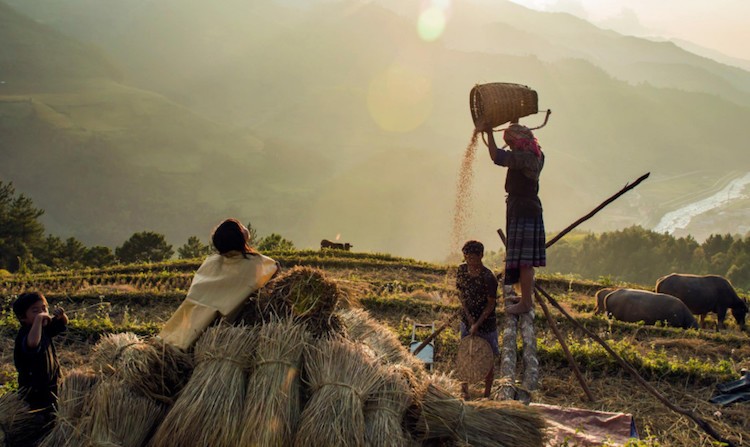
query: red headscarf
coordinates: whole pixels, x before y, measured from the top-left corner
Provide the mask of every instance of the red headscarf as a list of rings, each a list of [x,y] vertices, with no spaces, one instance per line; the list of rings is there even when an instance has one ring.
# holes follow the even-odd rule
[[[541,148],[532,132],[528,127],[518,124],[512,124],[504,133],[504,140],[512,150],[528,151],[533,153],[537,158],[541,158]]]

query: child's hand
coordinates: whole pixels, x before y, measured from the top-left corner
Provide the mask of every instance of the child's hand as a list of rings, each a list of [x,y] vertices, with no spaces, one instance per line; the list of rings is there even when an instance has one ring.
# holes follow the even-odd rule
[[[35,322],[39,322],[42,326],[46,326],[51,320],[51,318],[48,312],[44,312],[37,314],[35,317]]]
[[[53,312],[54,315],[56,319],[62,322],[62,324],[67,325],[68,323],[68,318],[63,308],[59,307],[57,307]]]

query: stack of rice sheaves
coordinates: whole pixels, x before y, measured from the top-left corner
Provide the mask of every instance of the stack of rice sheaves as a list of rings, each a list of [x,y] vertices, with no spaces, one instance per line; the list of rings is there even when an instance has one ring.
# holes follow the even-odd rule
[[[458,383],[449,377],[428,375],[422,363],[403,346],[393,332],[370,317],[363,309],[341,309],[342,295],[335,282],[327,278],[321,270],[296,266],[273,280],[251,298],[232,324],[225,321],[208,328],[188,354],[151,338],[143,339],[129,333],[106,336],[96,345],[88,369],[69,374],[62,387],[57,425],[46,439],[46,446],[194,446],[198,447],[271,446],[337,447],[449,445],[543,446],[544,419],[532,409],[512,403],[488,401],[466,402],[458,397]]]

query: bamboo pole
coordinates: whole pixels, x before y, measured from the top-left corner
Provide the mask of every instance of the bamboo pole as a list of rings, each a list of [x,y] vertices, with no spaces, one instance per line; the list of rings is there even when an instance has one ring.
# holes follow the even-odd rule
[[[449,320],[437,329],[424,340],[421,344],[417,346],[413,352],[415,356],[429,344],[444,330],[449,327],[456,318],[460,315],[463,310],[459,310],[450,317]]]
[[[592,217],[602,209],[625,193],[634,188],[644,180],[650,176],[650,172],[643,175],[631,184],[626,184],[626,186],[617,193],[606,200],[593,210],[570,225],[546,243],[547,249],[569,232],[582,223]]]

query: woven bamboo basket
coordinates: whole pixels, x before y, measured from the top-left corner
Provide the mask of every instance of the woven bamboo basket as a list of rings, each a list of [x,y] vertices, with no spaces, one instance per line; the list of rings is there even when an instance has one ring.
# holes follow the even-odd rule
[[[465,336],[459,343],[456,359],[456,366],[455,370],[458,378],[467,383],[475,383],[484,380],[494,365],[494,354],[490,345],[486,340],[478,336]]]
[[[495,128],[509,122],[516,122],[519,118],[538,113],[538,97],[537,92],[524,85],[511,83],[489,83],[474,86],[470,93],[470,109],[473,121],[476,129],[485,129],[489,127]]]

